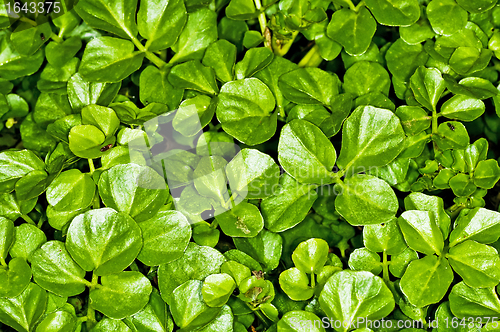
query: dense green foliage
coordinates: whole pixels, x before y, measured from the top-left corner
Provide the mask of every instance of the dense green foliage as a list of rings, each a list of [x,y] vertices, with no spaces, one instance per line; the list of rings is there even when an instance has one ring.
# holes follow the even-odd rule
[[[82,0],[64,4],[59,15],[27,13],[11,0],[0,11],[0,311],[0,331],[164,331],[233,332],[346,331],[500,331],[500,231],[500,169],[497,160],[500,156],[500,6],[493,0]],[[392,325],[368,324],[382,319]],[[8,16],[7,7],[22,13]]]

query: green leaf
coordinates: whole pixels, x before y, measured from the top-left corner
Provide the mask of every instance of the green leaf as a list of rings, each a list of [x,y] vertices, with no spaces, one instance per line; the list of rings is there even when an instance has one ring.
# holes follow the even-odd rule
[[[277,327],[280,332],[297,332],[301,331],[306,330],[310,332],[324,332],[325,330],[323,326],[323,323],[318,316],[311,312],[305,311],[296,311],[295,310],[286,312],[278,323]]]
[[[145,122],[164,114],[168,113],[168,106],[164,104],[154,102],[150,103],[140,110],[133,102],[129,101],[119,103],[113,103],[109,105],[116,113],[116,114],[122,123],[130,125],[143,125]]]
[[[224,305],[221,310],[219,315],[208,324],[202,328],[197,331],[202,332],[210,332],[227,331],[232,329],[234,324],[236,323],[233,315],[232,310],[228,305]]]
[[[395,158],[402,150],[405,133],[398,118],[392,111],[380,109],[369,106],[360,106],[355,110],[345,122],[342,133],[342,147],[336,164],[346,173],[351,173],[353,174],[364,171],[368,168],[374,166],[382,166],[387,164]]]
[[[15,329],[16,331],[25,332],[33,331],[34,327],[45,311],[47,303],[47,292],[37,285],[31,282],[26,289],[18,296],[14,298],[0,298],[0,321],[5,324]]]
[[[318,274],[319,270],[326,264],[328,257],[329,249],[329,245],[325,240],[316,238],[312,238],[308,240],[300,243],[297,247],[292,254],[292,259],[296,267],[300,270],[308,274]]]
[[[234,70],[235,72],[236,79],[242,79],[253,76],[258,72],[266,67],[273,61],[274,55],[270,49],[266,47],[261,47],[257,48],[253,48],[247,51],[243,59],[237,63]]]
[[[0,261],[5,261],[5,260],[14,241],[15,235],[14,227],[14,223],[10,220],[4,217],[0,217]]]
[[[49,186],[46,193],[47,202],[57,210],[62,211],[67,211],[80,209],[88,207],[92,202],[96,188],[95,184],[90,175],[88,174],[82,173],[77,169],[73,169],[62,172]]]
[[[0,76],[5,79],[9,80],[13,80],[24,76],[31,75],[39,70],[45,58],[43,50],[39,50],[32,55],[27,57],[23,56],[16,51],[10,41],[10,38],[8,34],[3,34],[0,43]]]
[[[85,271],[72,259],[63,242],[53,240],[46,243],[33,253],[31,260],[33,275],[35,282],[42,287],[60,296],[74,296],[83,292],[88,282],[84,279]]]
[[[402,213],[398,220],[398,223],[409,247],[417,251],[430,255],[437,253],[439,256],[442,252],[444,245],[443,235],[438,225],[436,215],[432,212],[426,211],[410,210]]]
[[[404,274],[410,262],[414,261],[419,259],[419,256],[417,252],[409,248],[407,248],[400,253],[396,255],[391,255],[391,262],[389,266],[389,269],[392,274],[398,278],[401,278]]]
[[[246,20],[251,19],[257,17],[258,13],[255,6],[254,2],[239,0],[231,0],[225,11],[227,17],[234,20]]]
[[[197,280],[190,280],[177,287],[172,293],[172,300],[171,313],[176,325],[185,330],[192,330],[204,326],[216,317],[222,308],[211,308],[203,301],[202,290],[202,282]]]
[[[160,211],[152,218],[143,222],[139,223],[142,233],[144,243],[141,251],[137,258],[146,265],[150,266],[154,266],[168,263],[177,259],[182,256],[188,245],[191,237],[191,228],[189,222],[183,214],[177,211]]]
[[[163,2],[156,0],[150,1],[141,1],[137,17],[137,25],[139,32],[147,41],[145,46],[148,51],[152,52],[168,48],[175,43],[183,28],[187,20],[187,13],[183,0],[176,0]]]
[[[48,174],[44,171],[34,170],[16,182],[15,189],[16,193],[16,197],[19,201],[28,200],[35,198],[42,194],[45,190],[48,184],[47,181],[50,182],[51,178],[48,179]]]
[[[358,175],[344,179],[344,183],[340,183],[333,189],[339,193],[335,201],[335,209],[350,225],[368,225],[384,223],[393,219],[398,209],[398,201],[394,192],[387,182],[370,175]]]
[[[88,105],[93,105],[108,106],[116,95],[121,86],[121,82],[117,83],[97,83],[86,81],[78,72],[69,79],[67,86],[69,101],[74,112],[80,112],[82,108]]]
[[[163,300],[168,304],[172,305],[172,291],[177,287],[189,280],[203,280],[208,276],[212,274],[220,273],[220,267],[226,260],[220,252],[212,248],[204,246],[200,246],[191,242],[182,256],[178,259],[166,264],[161,264],[158,269],[158,284]]]
[[[74,36],[67,39],[63,43],[51,42],[48,43],[45,49],[45,53],[48,63],[54,66],[59,66],[65,64],[73,58],[82,47],[82,42],[80,38]]]
[[[276,268],[280,261],[282,250],[282,243],[283,241],[280,235],[266,230],[264,229],[256,236],[252,238],[232,238],[237,249],[242,251],[263,265],[264,272],[270,271]]]
[[[236,287],[236,283],[230,275],[223,273],[219,274],[213,274],[209,276],[205,279],[203,283],[202,290],[203,301],[210,307],[222,307],[226,303]]]
[[[420,16],[420,11],[419,2],[416,0],[383,0],[385,1],[367,0],[366,5],[370,10],[379,24],[391,26],[407,26],[416,22]]]
[[[91,290],[89,294],[90,304],[94,309],[113,319],[122,319],[138,312],[145,307],[149,300],[150,295],[152,291],[152,287],[150,281],[142,273],[134,271],[125,271],[120,273],[101,277],[101,286]],[[115,305],[119,302],[119,306]]]
[[[500,236],[500,213],[488,209],[480,208],[476,208],[461,213],[455,222],[455,227],[450,236],[450,247],[452,247],[467,240],[472,240],[486,244],[495,242]]]
[[[449,185],[455,195],[461,197],[466,197],[472,195],[477,188],[473,183],[473,182],[469,175],[460,173],[451,178],[449,181]]]
[[[473,98],[463,95],[455,95],[444,103],[441,108],[441,114],[446,117],[450,119],[454,119],[462,121],[472,121],[478,118],[484,113],[485,109],[485,105],[481,100]]]
[[[387,68],[395,78],[408,82],[410,78],[418,67],[425,65],[429,57],[429,56],[420,43],[416,45],[410,45],[400,38],[395,41],[388,49],[385,57],[387,62]]]
[[[494,7],[497,2],[497,0],[479,0],[469,1],[461,0],[457,0],[458,4],[463,8],[468,11],[472,13],[482,13],[486,12],[492,8]]]
[[[455,271],[461,276],[463,280],[468,286],[484,288],[496,286],[500,281],[500,259],[496,249],[487,245],[481,244],[477,242],[468,240],[451,248],[448,254],[446,255],[454,271]]]
[[[355,322],[359,318],[364,318],[367,320],[375,320],[380,319],[388,315],[394,309],[395,303],[392,293],[385,284],[382,279],[369,272],[363,271],[352,271],[346,270],[334,274],[327,282],[319,298],[319,302],[322,310],[330,317],[337,321],[344,322]],[[341,326],[337,331],[348,331],[349,327]]]
[[[165,104],[172,110],[177,108],[183,98],[184,89],[179,89],[171,85],[167,78],[168,78],[169,69],[164,69],[160,70],[154,66],[148,66],[141,72],[139,82],[139,95],[141,102],[145,105],[155,102]]]
[[[313,204],[316,200],[318,196],[316,192],[316,185],[309,185],[300,183],[287,174],[284,174],[280,179],[278,188],[273,195],[263,199],[260,206],[262,215],[263,215],[266,228],[271,231],[276,232],[282,232],[295,226],[303,220],[309,212]]]
[[[135,18],[136,17],[137,1],[135,0],[130,1],[124,0],[112,1],[114,0],[100,0],[96,1],[90,0],[82,0],[77,3],[75,10],[82,19],[93,28],[99,29],[110,32],[123,38],[132,38],[136,37],[138,31]]]
[[[417,45],[425,41],[434,37],[436,33],[432,29],[430,24],[426,17],[421,15],[419,20],[413,24],[409,26],[399,28],[400,37],[407,43],[413,45]]]
[[[83,78],[91,82],[110,83],[114,83],[119,82],[133,73],[141,67],[144,56],[144,52],[134,51],[134,45],[131,41],[110,37],[100,37],[91,40],[86,46],[79,71]]]
[[[74,331],[77,325],[77,319],[74,315],[67,311],[63,310],[61,310],[51,313],[44,318],[42,322],[38,325],[36,331],[39,332],[45,331],[50,332],[54,332],[58,331],[65,332]]]
[[[280,168],[270,156],[254,149],[243,149],[229,162],[226,168],[226,172],[232,193],[236,193],[241,196],[249,198],[265,198],[272,195],[278,185],[280,174]],[[213,148],[211,143],[212,152]]]
[[[13,298],[21,294],[24,290],[29,284],[32,276],[30,266],[27,264],[25,259],[18,257],[19,258],[14,258],[9,262],[8,267],[0,268],[0,297],[4,297]]]
[[[432,138],[439,148],[443,150],[454,149],[464,149],[469,145],[470,139],[467,130],[464,125],[460,122],[454,121],[449,121],[440,124],[437,131],[436,135],[433,135]]]
[[[278,158],[280,163],[287,173],[288,173],[298,181],[302,183],[318,183],[325,184],[332,183],[332,170],[336,160],[336,152],[332,144],[319,128],[309,122],[302,120],[294,120],[284,126],[281,132],[278,148]]]
[[[294,267],[284,271],[280,274],[279,279],[279,284],[283,291],[287,294],[289,298],[295,301],[304,301],[310,299],[314,294],[314,288],[309,287],[309,279],[306,273]]]
[[[403,251],[407,246],[402,233],[395,219],[379,225],[366,225],[363,229],[363,242],[366,247],[372,251],[377,252],[385,252],[389,255],[394,255]]]
[[[121,165],[116,165],[102,174],[99,180],[99,194],[105,205],[121,212],[128,214],[138,222],[146,220],[150,218],[156,214],[164,204],[169,196],[169,193],[164,179],[151,168],[134,164],[125,164]]]
[[[446,87],[440,72],[434,68],[426,68],[420,65],[410,79],[410,87],[414,94],[415,98],[418,102],[429,110],[435,110],[437,103],[439,100]]]
[[[455,94],[459,94],[464,95],[469,97],[483,100],[488,98],[498,96],[499,90],[495,88],[491,82],[485,79],[477,77],[466,77],[462,79],[457,83],[453,78],[448,75],[445,75],[444,78],[448,89]]]
[[[124,322],[120,320],[116,320],[108,318],[105,318],[98,322],[98,323],[92,330],[92,332],[109,332],[113,331],[118,332],[130,332],[132,331]]]
[[[423,307],[430,304],[439,302],[446,294],[454,276],[451,268],[446,259],[439,259],[433,255],[411,262],[401,280],[401,288],[403,292],[407,297],[410,303],[418,307]]]
[[[142,245],[141,231],[138,225],[128,216],[120,213],[108,208],[102,208],[89,211],[74,218],[68,229],[66,245],[69,252],[75,261],[86,271],[93,271],[96,276],[102,276],[121,272],[134,261],[141,249]]]
[[[468,16],[467,12],[463,9],[453,0],[432,0],[426,8],[426,13],[433,30],[438,34],[448,36],[453,34],[464,28],[467,22]]]
[[[217,14],[213,11],[206,8],[202,8],[190,13],[188,16],[187,22],[178,38],[176,43],[171,48],[176,54],[171,58],[170,63],[176,63],[194,59],[195,60],[201,60],[206,49],[211,43],[217,40],[218,35],[216,22],[217,20]]]
[[[24,149],[26,150],[14,151],[13,150],[0,152],[0,193],[8,193],[14,190],[15,183],[20,179],[29,173],[35,170],[45,170],[45,165],[41,159],[32,151]]]
[[[36,51],[40,49],[42,45],[48,41],[52,33],[51,25],[48,22],[34,26],[33,26],[28,23],[22,22],[12,33],[10,36],[11,43],[20,55],[27,56],[33,55]]]
[[[277,114],[271,114],[275,107],[275,100],[271,92],[267,86],[259,80],[255,78],[248,78],[246,79],[229,82],[222,86],[216,112],[217,118],[222,124],[224,131],[246,145],[256,145],[264,142],[270,139],[275,133],[277,124]]]
[[[488,64],[492,56],[492,51],[485,49],[479,49],[472,47],[458,47],[453,53],[449,61],[450,67],[456,72],[462,75],[469,75],[476,72],[484,69]]]
[[[478,162],[476,169],[474,170],[473,177],[474,184],[481,188],[489,189],[493,188],[500,178],[500,168],[497,161],[493,159],[489,159],[487,160],[483,160]]]
[[[382,265],[380,261],[380,257],[377,253],[373,252],[366,248],[357,248],[350,254],[348,264],[350,269],[360,271],[368,271],[376,275],[380,274],[382,271]]]
[[[450,306],[451,311],[457,318],[470,317],[472,316],[477,317],[496,317],[500,312],[500,301],[494,287],[488,288],[473,288],[468,286],[463,282],[458,282],[452,289],[451,293],[449,294]]]
[[[151,331],[172,332],[174,324],[170,313],[156,288],[153,288],[149,301],[149,302],[142,310],[130,317],[131,322],[138,331]]]
[[[115,141],[115,137],[106,138],[103,132],[93,125],[78,125],[71,128],[68,137],[70,149],[75,155],[82,158],[91,159],[99,158],[104,153],[100,150],[108,144],[113,144]]]
[[[384,95],[388,95],[391,83],[388,72],[379,64],[371,61],[360,61],[355,63],[350,67],[347,70],[344,76],[344,88],[345,92],[350,93],[357,97],[370,93],[379,92],[383,93]]]
[[[336,75],[322,70],[318,68],[300,68],[284,74],[279,78],[279,87],[284,97],[293,102],[299,104],[322,104],[328,107],[332,101],[332,97],[338,94],[340,85],[340,81]]]
[[[103,132],[106,138],[114,136],[120,124],[120,121],[116,115],[113,109],[101,106],[95,105],[89,105],[84,107],[81,111],[82,120],[82,124],[87,125],[92,125],[96,127]]]
[[[224,39],[221,39],[209,45],[206,50],[202,61],[203,65],[210,67],[214,70],[216,75],[217,79],[223,83],[226,83],[233,80],[234,74],[234,69],[236,58],[237,49],[235,45]]]
[[[30,224],[25,223],[20,225],[15,228],[15,239],[10,250],[10,254],[12,258],[20,257],[28,261],[30,261],[33,253],[47,241],[45,233],[35,226]]]
[[[171,84],[177,88],[190,89],[211,95],[214,95],[218,93],[218,87],[215,78],[215,73],[213,69],[205,66],[198,60],[193,60],[174,66],[171,70],[168,76],[168,79]]]
[[[245,202],[241,202],[227,211],[216,216],[216,220],[218,221],[222,231],[227,235],[233,237],[254,237],[264,228],[264,220],[259,210],[255,205]]]
[[[212,120],[215,110],[214,100],[207,96],[203,95],[199,95],[193,98],[184,100],[176,111],[172,124],[173,128],[185,137],[193,137]]]
[[[405,210],[416,210],[432,212],[433,214],[433,218],[435,217],[443,235],[443,239],[447,238],[450,230],[451,224],[451,220],[449,216],[446,212],[444,208],[444,203],[442,198],[437,196],[432,196],[421,193],[414,192],[407,196],[404,200]]]
[[[35,108],[33,115],[33,120],[41,127],[45,128],[51,123],[72,113],[71,109],[70,104],[66,95],[61,95],[54,93],[42,93],[38,99]]]
[[[377,25],[375,20],[369,11],[365,7],[361,7],[361,9],[357,12],[345,8],[335,11],[327,28],[327,35],[335,41],[342,45],[347,53],[351,55],[359,55],[364,53],[370,45],[372,38],[376,31]]]

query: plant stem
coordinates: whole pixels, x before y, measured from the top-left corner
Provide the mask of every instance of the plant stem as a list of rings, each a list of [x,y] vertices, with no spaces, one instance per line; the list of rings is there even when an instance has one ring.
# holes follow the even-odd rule
[[[37,226],[37,225],[34,220],[27,215],[22,215],[21,217],[27,222],[30,224],[33,224],[31,225]]]
[[[267,26],[267,21],[265,13],[262,9],[261,1],[259,0],[254,0],[254,1],[257,11],[260,11],[258,18],[259,23],[262,35],[264,38],[264,45],[272,51],[273,50],[271,44],[271,39],[269,35],[270,34],[269,29]]]
[[[387,259],[387,253],[384,249],[383,254],[383,279],[387,284],[390,280],[389,275],[389,272],[388,267],[389,263]]]
[[[59,30],[58,37],[62,39],[65,31],[65,27],[63,27]]]
[[[90,175],[92,176],[95,171],[95,167],[93,161],[93,159],[88,159],[89,166],[90,170]]]
[[[139,268],[136,262],[135,261],[130,265],[130,269],[133,271],[135,271],[140,272]]]
[[[438,117],[437,113],[435,109],[433,109],[432,112],[432,132],[433,134],[437,134],[438,130],[438,122],[437,124]]]
[[[91,306],[89,303],[87,310],[86,321],[87,330],[90,331],[97,323],[95,316],[95,311]]]
[[[60,44],[61,43],[65,41],[60,37],[54,33],[52,33],[50,37],[52,39],[58,43]]]
[[[19,20],[23,22],[29,23],[29,24],[33,26],[37,26],[37,23],[34,21],[26,17],[21,17]]]
[[[316,284],[315,281],[315,277],[314,273],[311,273],[311,288],[315,288]]]
[[[295,39],[299,33],[299,31],[293,31],[292,35],[289,39],[285,40],[277,39],[273,36],[272,43],[273,43],[272,48],[275,54],[279,56],[283,56],[288,52],[292,45]]]
[[[319,53],[319,48],[317,44],[311,48],[308,52],[301,60],[298,64],[299,67],[318,67],[321,63],[323,60]]]
[[[139,40],[135,37],[131,37],[132,41],[134,44],[139,50],[141,52],[145,53],[146,58],[149,60],[159,68],[161,68],[168,64],[153,53],[147,50],[145,46],[141,44]]]
[[[357,12],[365,5],[364,0],[360,1],[358,4],[358,6],[357,4],[354,10]]]
[[[256,314],[260,321],[262,321],[265,326],[268,327],[269,327],[269,323],[268,323],[266,318],[262,314],[259,309],[255,310],[254,309],[255,314]]]
[[[7,264],[3,258],[0,258],[0,264],[5,267],[7,267]]]
[[[42,226],[43,226],[44,220],[43,218],[42,218],[40,218],[38,223],[37,226],[40,230]]]

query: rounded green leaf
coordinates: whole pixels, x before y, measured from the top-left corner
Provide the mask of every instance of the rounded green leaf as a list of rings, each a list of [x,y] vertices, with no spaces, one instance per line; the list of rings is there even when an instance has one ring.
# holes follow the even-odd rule
[[[319,128],[307,121],[303,120],[294,120],[287,124],[282,129],[278,146],[278,158],[280,163],[287,173],[288,173],[298,181],[302,183],[320,183],[325,184],[332,183],[332,170],[336,160],[336,152],[332,144]]]
[[[120,124],[120,121],[117,116],[115,112],[112,108],[105,107],[97,105],[89,105],[84,107],[81,111],[82,120],[82,124],[87,125],[92,125],[102,131],[106,138],[115,134]]]
[[[36,283],[42,287],[60,296],[74,296],[82,293],[89,282],[84,279],[85,271],[72,259],[63,242],[53,240],[46,243],[33,253],[31,260],[33,276]]]
[[[366,4],[379,24],[391,26],[407,26],[416,22],[420,16],[420,9],[418,0],[367,0]]]
[[[420,43],[417,45],[409,45],[402,39],[397,39],[390,47],[387,51],[386,55],[387,67],[393,76],[407,82],[419,66],[425,65],[429,57]]]
[[[216,112],[217,118],[222,124],[224,131],[246,145],[255,145],[265,142],[273,136],[276,130],[277,122],[276,114],[271,114],[275,107],[275,99],[272,93],[266,85],[256,78],[249,78],[230,82],[223,85],[219,96],[219,101]]]
[[[340,82],[336,74],[329,73],[318,68],[300,68],[282,75],[279,79],[278,84],[283,96],[290,101],[299,104],[322,104],[326,106],[330,105],[332,101],[332,97],[339,93]]]
[[[45,164],[33,151],[27,150],[15,151],[11,150],[9,151],[4,151],[0,153],[0,169],[2,170],[0,173],[0,192],[5,193],[11,192],[14,188],[16,182],[27,174],[34,170],[45,170]]]
[[[160,211],[154,217],[139,224],[142,234],[144,244],[137,258],[146,265],[150,266],[154,266],[171,262],[181,257],[188,245],[191,237],[191,227],[186,217],[181,213],[177,211]]]
[[[473,177],[474,184],[480,188],[489,189],[493,188],[500,178],[500,168],[497,161],[493,159],[489,159],[487,160],[483,160],[478,162],[476,169],[474,170]]]
[[[404,147],[403,143],[405,135],[399,119],[394,113],[388,110],[376,108],[371,106],[360,106],[353,112],[345,122],[342,133],[342,147],[338,158],[337,165],[347,173],[353,173],[366,172],[369,167],[374,166],[383,166],[387,164],[397,157]]]
[[[457,3],[463,8],[468,11],[472,13],[482,13],[486,12],[495,6],[497,2],[497,0],[474,0],[470,1],[466,0],[457,0]]]
[[[94,182],[89,174],[83,173],[77,169],[72,169],[60,173],[47,189],[46,196],[48,203],[57,210],[62,211],[68,211],[80,209],[88,207],[92,202],[96,187]]]
[[[0,297],[5,297],[12,298],[17,296],[23,292],[30,282],[32,274],[31,273],[31,269],[24,258],[17,257],[19,258],[14,258],[9,262],[8,267],[0,266]]]
[[[361,7],[361,9],[357,12],[346,8],[335,11],[327,28],[327,35],[335,41],[342,45],[347,53],[351,55],[362,55],[369,47],[377,27],[377,23],[369,11],[365,7]]]
[[[347,178],[344,182],[335,187],[339,189],[339,193],[335,201],[335,209],[340,215],[352,225],[371,225],[389,221],[394,218],[399,205],[396,195],[388,183],[376,177],[369,175],[355,175],[357,176]]]
[[[66,245],[69,252],[75,261],[86,271],[94,271],[95,275],[102,276],[121,272],[134,261],[141,249],[142,245],[142,241],[141,230],[134,220],[128,216],[109,208],[102,208],[88,211],[75,217],[68,228]]]
[[[412,261],[407,268],[400,282],[402,291],[406,296],[410,303],[418,307],[423,307],[430,304],[439,302],[446,294],[450,285],[453,281],[454,275],[452,270],[446,259],[440,259],[434,255],[430,255],[418,260]]]
[[[348,68],[344,76],[344,92],[351,93],[356,97],[365,95],[369,93],[380,92],[387,96],[391,85],[391,81],[388,73],[386,69],[378,63],[369,61],[358,61]]]
[[[321,307],[326,314],[331,319],[342,322],[356,322],[358,318],[363,318],[371,320],[381,319],[391,313],[395,306],[395,302],[391,292],[382,279],[369,272],[344,270],[335,274],[327,281],[319,298],[319,302]],[[342,327],[338,331],[348,331],[350,326]]]
[[[36,332],[73,332],[77,325],[77,318],[73,315],[67,311],[61,310],[48,314],[44,319],[37,327]]]
[[[390,262],[389,269],[392,274],[398,278],[401,278],[404,274],[407,268],[411,261],[419,259],[418,253],[415,251],[407,247],[405,250],[398,254],[391,256],[391,260]]]
[[[479,117],[484,113],[485,109],[485,105],[481,100],[463,95],[455,95],[444,103],[441,108],[441,114],[447,118],[459,120],[464,121],[472,121]]]
[[[403,212],[399,218],[398,223],[409,247],[417,251],[430,255],[437,253],[438,255],[442,252],[444,245],[444,239],[438,224],[436,216],[433,212],[425,211],[410,210]]]
[[[379,225],[366,225],[363,229],[363,242],[366,247],[372,251],[377,252],[385,252],[389,255],[394,255],[403,251],[407,246],[402,233],[395,219]]]
[[[95,332],[131,332],[132,330],[122,321],[108,318],[104,318],[90,331]]]
[[[44,244],[47,240],[46,234],[36,226],[29,224],[25,223],[20,225],[15,228],[15,240],[12,245],[10,249],[10,254],[12,258],[19,257],[23,258],[28,261],[32,260],[31,259],[31,255],[40,247]]]
[[[279,279],[279,284],[282,289],[292,300],[297,301],[304,301],[310,299],[314,294],[314,288],[309,287],[309,279],[306,273],[294,267],[284,271],[280,274]]]
[[[168,79],[171,84],[177,88],[189,89],[201,92],[210,95],[214,95],[219,92],[215,77],[215,73],[213,69],[204,65],[199,60],[193,60],[174,66],[171,70],[168,76]]]
[[[357,248],[350,254],[348,263],[349,267],[353,270],[362,271],[367,271],[372,273],[377,276],[382,270],[382,265],[380,261],[380,257],[377,253],[373,252],[366,248]]]
[[[218,221],[222,231],[227,235],[233,237],[254,237],[264,228],[264,220],[259,210],[255,205],[245,202],[241,202],[227,211],[216,216],[216,220]]]
[[[21,294],[14,298],[0,298],[0,321],[20,332],[26,332],[33,331],[35,325],[44,313],[47,305],[47,292],[35,283],[30,283],[26,289]]]
[[[473,241],[468,240],[451,248],[448,254],[446,255],[454,271],[458,273],[466,284],[471,287],[478,287],[483,288],[496,286],[500,281],[500,259],[497,250],[490,246]]]
[[[138,312],[145,307],[149,300],[152,289],[151,282],[144,275],[139,272],[133,271],[126,271],[121,273],[101,277],[101,285],[90,291],[89,297],[91,306],[105,315],[114,319],[122,319]]]
[[[419,66],[410,79],[410,86],[416,100],[430,111],[435,110],[437,104],[442,94],[446,88],[444,79],[442,77],[440,71],[434,68],[426,68],[423,66]]]
[[[202,288],[202,294],[204,302],[210,307],[222,307],[226,303],[236,287],[236,284],[234,280],[229,274],[222,273],[220,274],[213,274],[209,276],[204,280]]]
[[[171,332],[174,326],[172,318],[166,304],[162,299],[158,291],[154,287],[149,300],[149,302],[142,310],[130,317],[130,320],[138,331],[148,331]]]
[[[226,260],[222,254],[217,250],[206,246],[200,246],[191,242],[182,256],[176,260],[169,263],[160,265],[158,269],[158,284],[163,299],[169,304],[171,304],[172,291],[180,285],[189,280],[204,280],[208,275],[219,273],[221,266]]]
[[[438,128],[437,134],[432,136],[433,140],[435,141],[439,148],[443,150],[454,149],[463,149],[467,147],[470,143],[470,139],[467,130],[464,125],[460,122],[454,121],[449,121],[440,124]]]
[[[94,159],[99,157],[102,155],[101,148],[106,145],[107,141],[105,136],[101,130],[96,127],[92,125],[78,125],[71,128],[70,132],[68,137],[70,150],[77,156],[83,158],[90,159]],[[114,138],[110,138],[110,143],[114,142]]]
[[[107,171],[101,174],[98,185],[99,189],[99,194],[105,205],[118,211],[128,214],[138,222],[146,220],[155,215],[165,203],[169,195],[168,189],[164,178],[149,167],[132,164],[122,164],[113,167]]]
[[[83,78],[91,82],[110,83],[119,82],[133,73],[141,67],[145,53],[136,51],[133,42],[126,40],[107,36],[92,39],[87,45],[85,49],[79,71]]]
[[[450,306],[451,311],[455,316],[460,318],[469,317],[497,317],[500,312],[500,301],[494,287],[488,288],[473,288],[467,285],[463,282],[458,282],[452,289],[451,293],[449,294]]]
[[[275,162],[272,157],[255,149],[242,149],[228,164],[226,168],[226,172],[232,193],[238,193],[238,195],[249,198],[265,198],[271,196],[278,185],[280,173],[280,168]]]
[[[282,252],[283,241],[280,235],[263,229],[258,235],[252,238],[232,238],[237,249],[244,252],[259,263],[261,263],[264,272],[270,271],[276,268],[279,264]],[[230,259],[234,259],[234,257]]]
[[[322,267],[326,264],[328,257],[329,249],[330,249],[328,244],[325,240],[318,238],[312,238],[299,244],[292,254],[292,259],[295,265],[299,270],[304,272],[308,274],[317,274]]]
[[[324,332],[325,330],[323,326],[324,325],[318,316],[311,312],[305,311],[287,311],[283,316],[277,325],[278,332],[298,332],[302,331],[315,332]]]
[[[426,13],[433,30],[438,34],[448,36],[464,28],[467,22],[468,16],[467,12],[463,9],[453,0],[432,0],[426,8]]]

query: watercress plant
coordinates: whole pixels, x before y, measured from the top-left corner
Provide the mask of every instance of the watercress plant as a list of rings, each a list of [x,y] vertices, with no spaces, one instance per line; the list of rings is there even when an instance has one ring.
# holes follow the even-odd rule
[[[67,0],[53,3],[4,1],[0,6],[0,331],[42,332],[53,331],[207,332],[372,331],[498,331],[500,316],[500,184],[499,148],[500,134],[500,4],[493,0]]]

